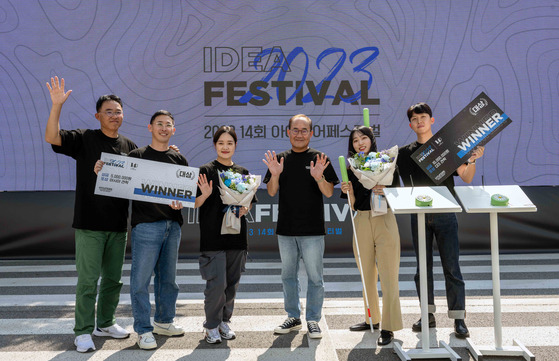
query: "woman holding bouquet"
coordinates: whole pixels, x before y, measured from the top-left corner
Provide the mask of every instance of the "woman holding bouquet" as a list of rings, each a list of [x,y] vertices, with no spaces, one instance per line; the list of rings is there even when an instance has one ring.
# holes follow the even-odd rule
[[[353,208],[357,213],[354,219],[356,236],[360,252],[363,277],[371,310],[371,316],[374,329],[379,329],[379,321],[382,327],[380,336],[377,342],[381,346],[389,344],[393,339],[393,332],[403,328],[399,296],[398,278],[400,258],[400,239],[395,216],[389,208],[385,214],[378,215],[371,211],[371,202],[372,196],[379,196],[384,194],[383,189],[385,185],[377,185],[370,189],[365,188],[352,171],[348,171],[349,182],[341,182],[342,198],[347,198],[348,194]],[[377,151],[376,142],[371,127],[360,126],[353,129],[350,134],[348,148],[349,157],[361,152],[365,154]],[[349,327],[351,331],[361,331],[370,329],[370,325],[366,321]],[[383,294],[383,309],[381,318],[377,285],[379,275]],[[369,320],[365,295],[363,295],[365,303],[365,319]],[[358,255],[354,238],[353,248],[356,259]]]
[[[206,282],[204,307],[206,319],[204,325],[206,341],[211,344],[220,343],[222,339],[235,339],[235,334],[228,325],[233,312],[234,300],[242,272],[245,266],[247,251],[247,228],[245,216],[250,207],[243,207],[232,206],[234,211],[241,221],[240,232],[236,234],[222,234],[222,226],[224,215],[231,209],[222,202],[219,188],[220,184],[219,179],[220,173],[229,171],[246,175],[250,174],[247,169],[236,164],[232,160],[237,144],[237,136],[233,128],[228,126],[222,126],[215,133],[213,140],[217,155],[217,159],[200,167],[200,174],[198,184],[199,189],[195,202],[195,207],[199,207],[200,243],[200,252],[199,263],[201,276]],[[257,201],[254,196],[252,202]]]

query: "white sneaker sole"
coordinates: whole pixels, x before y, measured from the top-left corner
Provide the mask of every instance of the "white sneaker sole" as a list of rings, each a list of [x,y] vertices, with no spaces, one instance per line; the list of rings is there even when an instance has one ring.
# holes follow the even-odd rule
[[[320,333],[310,333],[309,331],[308,336],[309,337],[313,339],[320,339],[322,338],[322,334]]]
[[[225,333],[220,332],[221,338],[227,340],[232,340],[236,338],[236,335],[235,334],[231,335],[228,335]]]
[[[218,344],[222,342],[222,341],[218,339],[219,340],[216,340],[208,339],[206,336],[205,340],[207,343],[212,344]]]
[[[97,349],[93,348],[83,349],[77,348],[76,351],[80,353],[86,353],[95,351]]]
[[[96,350],[95,346],[87,348],[88,349],[83,348],[79,348],[74,342],[74,344],[76,347],[76,351],[82,353],[92,352]]]
[[[149,345],[141,345],[138,341],[137,343],[138,347],[143,350],[152,350],[156,348],[157,348],[157,344]]]
[[[121,335],[117,335],[102,331],[103,330],[99,330],[95,329],[92,334],[98,337],[110,337],[116,339],[121,339],[128,338],[130,335],[130,333],[125,334]]]
[[[281,334],[286,334],[292,331],[298,331],[302,329],[302,325],[298,325],[287,329],[278,328],[274,329],[274,333]]]
[[[163,328],[161,328],[154,326],[154,328],[152,332],[154,334],[167,336],[174,337],[183,336],[185,333],[185,331],[179,332],[173,332]]]

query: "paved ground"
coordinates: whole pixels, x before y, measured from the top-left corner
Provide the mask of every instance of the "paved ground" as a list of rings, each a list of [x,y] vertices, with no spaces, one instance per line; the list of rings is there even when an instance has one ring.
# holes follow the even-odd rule
[[[321,326],[324,336],[320,341],[307,339],[305,327],[299,332],[276,337],[271,330],[284,320],[279,260],[253,260],[247,264],[247,272],[241,280],[232,327],[237,333],[237,339],[217,346],[205,344],[202,333],[203,311],[203,283],[197,269],[197,260],[180,260],[178,275],[180,291],[176,320],[188,331],[184,337],[175,338],[157,337],[159,348],[155,351],[140,351],[135,344],[136,334],[125,340],[112,340],[93,337],[98,351],[86,354],[77,354],[73,345],[73,308],[76,274],[72,261],[0,261],[0,360],[243,360],[399,360],[391,347],[375,347],[379,332],[349,332],[346,327],[363,320],[360,278],[353,259],[330,259],[325,259],[325,278],[326,298]],[[540,360],[559,360],[559,254],[501,255],[503,346],[511,346],[514,338],[520,340]],[[462,256],[461,261],[467,289],[467,322],[475,345],[494,345],[491,271],[489,255]],[[401,301],[405,328],[395,333],[395,338],[406,350],[420,346],[421,335],[410,331],[411,324],[419,318],[420,311],[413,284],[415,259],[403,256],[400,273]],[[432,348],[440,341],[445,341],[465,360],[471,360],[464,341],[454,337],[452,321],[447,318],[442,271],[436,262],[437,327],[430,334]],[[124,285],[117,315],[119,324],[131,331],[133,323],[128,292],[130,266],[127,262],[123,276]],[[303,287],[306,281],[304,271],[301,275]]]

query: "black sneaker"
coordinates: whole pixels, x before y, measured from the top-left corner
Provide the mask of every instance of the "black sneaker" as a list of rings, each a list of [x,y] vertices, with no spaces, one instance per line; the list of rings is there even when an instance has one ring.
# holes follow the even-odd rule
[[[289,317],[284,322],[284,323],[274,329],[274,333],[282,334],[286,334],[292,331],[300,330],[302,328],[302,324],[300,319],[299,318]]]
[[[313,339],[318,339],[322,338],[321,330],[318,324],[318,322],[314,321],[309,321],[307,322],[308,336]]]

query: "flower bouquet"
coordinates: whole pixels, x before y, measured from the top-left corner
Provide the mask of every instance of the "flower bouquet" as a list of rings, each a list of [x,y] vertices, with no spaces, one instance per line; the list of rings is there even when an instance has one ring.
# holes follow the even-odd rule
[[[396,145],[389,149],[378,152],[371,152],[367,154],[361,152],[354,154],[354,156],[348,159],[349,164],[352,171],[358,179],[361,184],[367,189],[371,189],[377,185],[388,185],[392,184],[393,176],[396,166],[396,162],[398,155],[398,146]],[[387,213],[387,203],[383,196],[379,196],[377,201],[373,192],[372,197],[372,215],[379,215]]]
[[[245,175],[235,172],[231,169],[219,173],[219,178],[220,186],[219,188],[222,202],[228,206],[224,210],[225,214],[222,223],[221,234],[239,234],[241,229],[241,223],[239,213],[241,207],[249,207],[261,181],[261,175]]]

